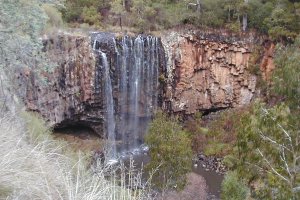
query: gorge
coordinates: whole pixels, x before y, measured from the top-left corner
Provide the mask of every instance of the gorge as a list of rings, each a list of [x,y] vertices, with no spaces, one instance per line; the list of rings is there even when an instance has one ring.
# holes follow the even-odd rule
[[[248,69],[251,62],[251,55],[254,44],[261,41],[254,37],[235,37],[223,35],[219,36],[213,33],[181,33],[172,32],[167,35],[163,35],[161,39],[151,36],[116,36],[111,33],[92,33],[90,38],[85,36],[67,34],[61,34],[44,39],[44,51],[51,57],[56,59],[59,63],[52,73],[43,72],[43,77],[48,83],[41,86],[32,72],[26,70],[18,75],[18,79],[25,87],[26,94],[25,101],[28,109],[39,113],[55,127],[62,127],[70,125],[79,124],[92,128],[99,135],[106,137],[108,129],[115,129],[116,139],[125,141],[122,148],[125,149],[136,146],[128,137],[138,138],[141,133],[137,130],[144,129],[156,106],[170,113],[180,113],[184,115],[191,115],[199,111],[206,112],[245,105],[249,104],[255,93],[256,76],[251,74]],[[272,69],[273,63],[267,60],[272,60],[272,50],[266,49],[266,55],[263,60],[263,67],[268,70]],[[105,123],[107,118],[115,118],[116,125]]]
[[[54,128],[64,128],[81,126],[89,128],[101,137],[106,138],[105,151],[107,160],[115,159],[129,152],[139,151],[139,147],[143,142],[143,137],[147,130],[147,126],[157,108],[167,113],[181,116],[185,119],[199,112],[208,113],[220,110],[248,105],[257,93],[256,87],[257,77],[248,70],[253,64],[252,56],[256,42],[263,44],[264,40],[253,35],[245,37],[209,32],[180,32],[172,31],[159,37],[142,35],[126,35],[110,33],[92,33],[88,36],[62,33],[44,38],[44,52],[59,64],[53,70],[42,74],[48,83],[43,85],[39,84],[40,77],[35,77],[33,72],[25,70],[18,75],[18,79],[26,88],[25,100],[28,110],[39,112]],[[273,46],[266,45],[262,51],[261,67],[266,74],[273,66],[272,58],[274,50]],[[210,191],[219,196],[222,177],[204,170],[201,166],[193,171],[213,177],[219,184],[209,183]]]

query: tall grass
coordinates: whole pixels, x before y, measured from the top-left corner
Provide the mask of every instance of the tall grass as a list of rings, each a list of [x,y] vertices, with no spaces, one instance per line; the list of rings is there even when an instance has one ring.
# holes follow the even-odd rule
[[[143,187],[137,187],[141,178],[139,173],[125,173],[124,169],[119,177],[116,174],[116,169],[112,168],[108,170],[100,164],[96,164],[92,168],[87,165],[86,157],[79,154],[76,158],[67,156],[63,154],[65,147],[64,143],[59,143],[51,139],[51,136],[41,137],[42,133],[38,131],[46,132],[48,135],[50,132],[42,126],[35,116],[27,117],[25,121],[17,115],[5,114],[0,114],[0,199],[20,199],[24,200],[28,199],[59,200],[90,200],[137,199],[149,199],[151,198]],[[36,136],[40,139],[33,140],[32,135]]]

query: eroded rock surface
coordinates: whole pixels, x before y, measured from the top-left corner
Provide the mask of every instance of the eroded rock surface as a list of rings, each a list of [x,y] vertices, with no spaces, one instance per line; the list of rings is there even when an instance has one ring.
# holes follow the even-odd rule
[[[27,109],[38,112],[53,126],[65,126],[69,124],[83,124],[93,128],[97,133],[101,129],[101,125],[103,118],[101,87],[100,83],[95,75],[95,64],[96,60],[91,47],[89,38],[84,36],[65,34],[59,34],[44,40],[44,50],[50,59],[59,64],[55,67],[53,72],[42,72],[41,77],[35,77],[33,72],[24,73],[28,80],[27,84],[26,101]]]
[[[265,41],[263,45],[264,51],[262,60],[260,64],[260,69],[262,73],[262,77],[264,80],[269,81],[271,77],[272,73],[272,72],[275,68],[274,58],[275,50],[276,45],[272,42],[267,40],[268,41]]]
[[[192,114],[200,110],[206,112],[249,104],[253,97],[256,89],[256,77],[250,74],[248,70],[253,47],[256,42],[254,37],[237,38],[220,33],[208,34],[195,32],[191,33],[168,32],[166,36],[161,38],[164,48],[158,47],[159,55],[155,62],[158,62],[159,88],[157,92],[159,106],[171,113]],[[103,74],[101,64],[94,54],[90,38],[85,36],[64,33],[53,36],[45,40],[45,51],[52,60],[59,63],[53,72],[43,72],[41,77],[35,77],[34,73],[28,70],[17,75],[23,84],[26,105],[29,110],[38,112],[54,126],[63,127],[69,124],[82,124],[91,128],[100,135],[102,135],[105,112],[103,84]],[[106,54],[110,63],[110,74],[112,82],[113,95],[117,117],[121,119],[122,95],[120,94],[121,82],[120,60],[118,60],[119,49],[125,40],[117,39],[111,40],[113,34],[107,34],[107,39],[99,43]],[[275,46],[271,43],[263,43],[264,53],[260,67],[266,79],[274,67],[273,58]],[[131,75],[132,56],[128,56],[129,69],[125,72]],[[142,94],[139,106],[146,104]],[[146,44],[145,53],[149,49]],[[166,56],[167,64],[165,64],[164,56]],[[41,84],[41,78],[46,84]],[[161,45],[160,40],[156,41]],[[145,62],[149,62],[146,58]]]
[[[250,103],[255,91],[256,81],[256,77],[250,74],[247,70],[251,53],[251,42],[242,40],[229,42],[226,38],[209,37],[193,35],[188,35],[172,33],[162,39],[168,55],[167,69],[168,69],[166,82],[165,109],[175,113],[180,112],[186,114],[192,114],[199,110],[210,110],[242,106]]]

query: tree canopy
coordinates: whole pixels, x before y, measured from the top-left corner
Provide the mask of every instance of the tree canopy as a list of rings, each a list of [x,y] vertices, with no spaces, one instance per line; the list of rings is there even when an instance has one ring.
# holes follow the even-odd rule
[[[185,0],[181,1],[173,0],[160,1],[156,0],[115,0],[111,1],[105,0],[66,0],[66,7],[63,12],[65,21],[73,23],[81,23],[98,24],[118,26],[134,27],[141,31],[157,30],[164,29],[184,24],[191,24],[197,27],[222,28],[226,27],[230,30],[237,32],[246,31],[250,29],[255,29],[264,34],[268,34],[275,40],[295,38],[300,29],[300,2],[297,0],[207,0]],[[86,12],[91,13],[86,17]]]

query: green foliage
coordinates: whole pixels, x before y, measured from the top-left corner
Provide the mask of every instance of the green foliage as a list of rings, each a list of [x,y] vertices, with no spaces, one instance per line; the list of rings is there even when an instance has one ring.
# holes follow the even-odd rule
[[[5,69],[18,67],[31,66],[35,63],[38,56],[38,52],[41,46],[41,40],[39,40],[39,35],[44,28],[47,18],[41,7],[36,0],[15,0],[11,1],[5,0],[0,2],[0,19],[1,17],[0,26],[0,45],[1,57],[0,67]]]
[[[226,155],[223,160],[222,162],[226,167],[230,169],[234,168],[237,164],[238,160],[232,155]]]
[[[83,22],[88,23],[90,25],[98,25],[98,26],[100,25],[101,17],[101,16],[97,11],[95,7],[84,7],[82,11],[81,16],[83,20]]]
[[[48,17],[48,21],[47,24],[48,28],[61,28],[63,25],[62,15],[58,10],[56,7],[51,4],[46,4],[42,6],[44,10]]]
[[[217,156],[222,157],[226,155],[231,154],[235,152],[235,145],[237,141],[238,128],[240,123],[239,118],[246,112],[247,108],[239,109],[233,109],[224,111],[217,116],[216,115],[215,119],[208,123],[205,123],[199,116],[192,120],[187,121],[185,125],[185,129],[189,132],[192,139],[192,146],[194,151],[198,153],[202,152],[207,155],[212,156]]]
[[[237,129],[239,121],[240,116],[243,114],[244,110],[242,109],[238,109],[234,110],[231,110],[225,111],[215,120],[208,126],[209,128],[208,135],[210,139],[209,140],[208,144],[205,149],[204,152],[208,153],[211,155],[223,156],[232,153],[234,144],[236,143],[237,133],[238,129]]]
[[[239,172],[242,176],[251,180],[262,180],[263,185],[255,193],[274,199],[298,199],[300,194],[297,189],[300,185],[300,179],[299,160],[300,152],[299,143],[300,139],[299,128],[299,123],[291,113],[290,109],[284,104],[278,105],[272,108],[268,109],[262,104],[256,103],[251,111],[246,115],[241,118],[241,125],[239,130],[238,143],[238,156],[240,163],[238,168]],[[260,195],[258,198],[262,198]]]
[[[262,3],[264,2],[260,0],[253,0],[249,2],[251,8],[249,14],[248,13],[249,19],[249,25],[251,28],[255,28],[261,32],[262,33],[267,33],[268,31],[268,27],[264,22],[265,19],[270,16],[274,7],[273,3],[267,1],[266,3]]]
[[[299,29],[299,20],[298,22],[299,17],[291,12],[290,9],[281,6],[277,6],[272,12],[270,17],[266,18],[264,22],[268,28],[268,32],[271,37],[276,40],[276,39],[295,38]]]
[[[246,17],[248,23],[248,29],[254,28],[262,33],[269,33],[273,39],[289,38],[293,39],[299,31],[300,4],[295,1],[279,0],[250,0],[246,2],[243,0],[200,0],[200,8],[195,0],[171,1],[145,0],[115,0],[111,1],[105,0],[100,1],[94,0],[67,0],[64,12],[64,19],[68,22],[84,23],[82,15],[84,7],[90,8],[93,7],[104,22],[115,26],[118,25],[137,28],[140,32],[171,28],[178,25],[185,24],[191,24],[197,27],[206,28],[226,28],[238,34],[241,30],[243,18]]]
[[[246,199],[249,192],[249,190],[245,184],[238,179],[237,173],[233,172],[228,172],[225,177],[225,178],[222,183],[222,191],[221,195],[223,200],[242,200]]]
[[[14,110],[13,105],[17,98],[9,97],[18,95],[25,96],[26,90],[23,85],[16,83],[19,80],[15,78],[17,72],[21,72],[25,68],[30,69],[33,74],[44,70],[52,64],[47,60],[41,50],[42,46],[41,33],[44,29],[47,21],[47,16],[42,7],[42,4],[37,0],[4,0],[0,2],[0,75],[1,81],[0,79],[1,88],[3,89],[0,94],[0,99],[5,101],[6,107],[10,107]]]
[[[276,53],[275,62],[276,66],[275,70],[273,74],[272,80],[274,83],[273,87],[273,91],[275,94],[283,96],[288,104],[293,110],[298,109],[300,102],[300,90],[299,92],[300,84],[300,69],[299,65],[300,55],[299,47],[300,43],[300,35],[296,40],[294,44],[285,47],[280,45]]]
[[[224,155],[230,151],[232,147],[229,145],[219,141],[209,141],[207,145],[206,145],[204,150],[204,154],[208,156],[219,156]]]
[[[178,189],[182,189],[186,182],[186,175],[191,169],[191,158],[192,160],[191,142],[186,132],[182,130],[182,128],[175,119],[167,116],[161,112],[158,112],[150,126],[148,133],[145,139],[150,148],[150,153],[151,161],[146,167],[148,171],[158,168],[158,170],[153,178],[152,182],[159,188],[163,189],[176,187]]]
[[[101,15],[100,11],[105,8],[109,8],[110,4],[110,1],[106,0],[98,1],[100,0],[66,0],[65,4],[65,8],[63,9],[62,10],[64,20],[70,23],[75,23],[73,22],[82,23],[87,23],[91,25],[99,25],[101,20]]]

